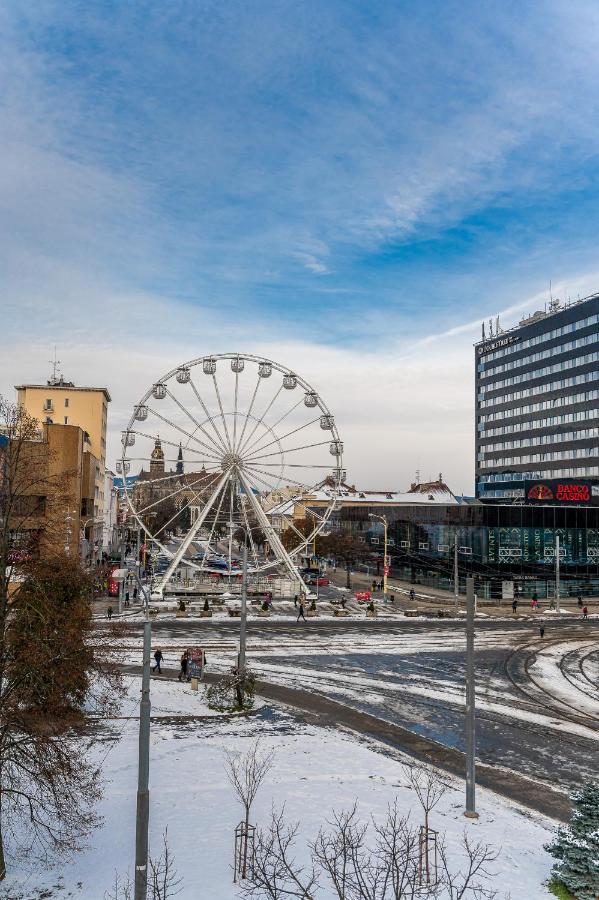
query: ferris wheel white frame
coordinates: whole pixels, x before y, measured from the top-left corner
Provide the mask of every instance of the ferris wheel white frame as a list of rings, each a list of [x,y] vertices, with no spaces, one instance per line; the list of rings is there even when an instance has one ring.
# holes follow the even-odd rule
[[[305,379],[276,361],[247,353],[221,353],[196,358],[172,369],[152,385],[137,404],[122,436],[122,455],[117,468],[122,471],[125,497],[134,519],[148,536],[172,561],[154,590],[161,595],[195,539],[222,491],[221,506],[225,495],[226,484],[230,485],[230,495],[241,487],[258,524],[267,538],[276,559],[260,565],[260,572],[282,567],[307,590],[294,561],[314,540],[326,525],[335,507],[342,478],[343,445],[332,414],[320,396]],[[157,538],[143,520],[143,511],[136,508],[126,476],[130,468],[129,448],[134,445],[136,435],[153,438],[135,426],[147,419],[149,412],[202,446],[202,454],[212,459],[212,467],[222,472],[209,497],[175,553]],[[264,468],[277,468],[279,462],[255,463],[256,443],[260,451],[276,446],[268,456],[281,458],[280,480],[285,469],[291,467],[303,468],[301,464],[285,462],[285,454],[327,444],[334,461],[332,466],[303,464],[306,469],[325,468],[331,477],[328,504],[318,515],[311,510],[315,528],[307,535],[302,534],[293,523],[288,523],[299,539],[297,546],[288,552],[253,491],[251,479],[271,488],[270,479],[274,474]],[[295,448],[283,449],[281,442],[291,435],[319,421],[321,430],[331,433],[326,440]],[[225,411],[217,378],[218,361],[229,361],[235,380],[233,413]],[[257,379],[247,413],[238,409],[239,377],[247,362],[257,366]],[[186,431],[148,405],[150,399],[160,401],[168,396],[193,424],[193,430]],[[317,418],[283,435],[277,434],[276,427],[302,404],[309,409],[319,409]],[[271,425],[264,420],[284,390],[294,391],[298,386],[305,394]],[[168,382],[173,379],[180,384],[189,384],[195,401],[206,417],[202,420],[192,414],[169,389]],[[282,375],[280,386],[260,415],[254,414],[254,408],[261,386],[275,371]],[[212,381],[210,404],[217,402],[218,410],[212,415],[191,375],[196,367]],[[205,566],[186,558],[185,563],[199,571]],[[250,443],[261,425],[263,430],[257,441]],[[229,543],[229,577],[231,573],[231,537]],[[192,489],[203,481],[201,477],[187,488]],[[233,416],[232,429],[227,426],[227,418]],[[271,440],[261,445],[265,436]],[[246,534],[250,524],[246,518]]]

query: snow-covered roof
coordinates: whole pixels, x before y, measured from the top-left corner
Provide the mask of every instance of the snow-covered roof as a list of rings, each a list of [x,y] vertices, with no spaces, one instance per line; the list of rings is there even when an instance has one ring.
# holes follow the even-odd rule
[[[348,505],[394,506],[409,505],[427,505],[433,503],[437,505],[460,505],[458,501],[451,491],[442,492],[438,491],[429,493],[392,491],[387,493],[377,492],[346,491],[342,489],[337,496],[337,507]],[[308,506],[312,503],[325,503],[330,502],[334,495],[333,491],[320,489],[293,498],[274,507],[267,512],[269,516],[276,515],[289,516],[293,515],[295,504]]]

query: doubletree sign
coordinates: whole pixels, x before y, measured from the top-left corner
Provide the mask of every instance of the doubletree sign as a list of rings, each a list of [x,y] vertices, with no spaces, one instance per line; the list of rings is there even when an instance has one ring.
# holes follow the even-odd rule
[[[588,481],[550,479],[536,482],[529,481],[525,482],[525,495],[528,502],[539,503],[564,503],[595,504],[599,503],[599,485]]]

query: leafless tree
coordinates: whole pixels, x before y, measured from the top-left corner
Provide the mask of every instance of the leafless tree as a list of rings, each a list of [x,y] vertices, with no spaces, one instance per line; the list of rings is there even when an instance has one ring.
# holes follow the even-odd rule
[[[257,739],[246,753],[241,755],[226,751],[226,766],[227,776],[244,810],[244,823],[243,857],[241,869],[241,877],[245,878],[247,873],[249,820],[251,808],[261,784],[272,766],[274,757],[274,751],[262,752],[259,739]]]
[[[465,832],[462,844],[466,859],[466,866],[456,872],[443,840],[440,847],[442,869],[441,878],[434,884],[421,884],[419,865],[419,830],[409,822],[409,815],[401,816],[397,801],[388,807],[386,819],[382,822],[363,823],[358,817],[356,806],[349,810],[335,813],[310,846],[310,863],[307,867],[299,864],[294,853],[299,825],[285,823],[283,811],[277,813],[273,810],[269,827],[259,831],[256,843],[256,860],[253,878],[242,886],[241,896],[246,898],[276,900],[286,897],[298,897],[307,900],[333,896],[341,900],[432,900],[437,897],[452,900],[490,900],[498,896],[490,883],[493,875],[488,866],[499,855],[488,844],[471,842]],[[371,829],[375,839],[370,841]]]
[[[431,830],[429,823],[430,814],[440,801],[448,789],[442,781],[438,772],[426,766],[415,764],[404,767],[412,788],[415,792],[424,813],[424,828],[420,843],[420,863],[422,870],[423,879],[427,884],[436,881],[437,874],[435,870],[431,878],[430,841]],[[433,834],[436,840],[436,833]]]
[[[294,846],[300,823],[285,823],[284,818],[284,809],[278,812],[273,808],[269,825],[266,829],[258,831],[255,846],[253,874],[251,880],[245,881],[241,889],[243,898],[252,898],[264,897],[270,900],[283,900],[283,898],[302,898],[302,900],[314,900],[318,877],[313,864],[306,869],[297,863],[294,853]]]
[[[162,850],[159,857],[155,858],[150,853],[149,862],[149,879],[147,889],[147,900],[170,900],[182,891],[182,879],[178,874],[174,866],[173,856],[168,839],[168,829],[164,830],[162,837]],[[134,893],[134,884],[128,871],[124,876],[115,871],[113,886],[104,895],[104,900],[132,900]]]
[[[182,879],[175,870],[173,855],[168,843],[168,829],[165,829],[162,838],[163,844],[160,856],[156,859],[150,855],[149,862],[149,900],[168,900],[181,892],[182,888]]]
[[[488,884],[493,877],[493,872],[488,869],[489,865],[497,860],[499,851],[487,844],[479,841],[471,841],[465,829],[462,839],[462,846],[465,853],[465,868],[454,872],[446,846],[443,842],[440,847],[440,855],[443,873],[442,880],[445,892],[448,900],[459,900],[466,897],[476,900],[492,900],[498,896],[496,891]]]

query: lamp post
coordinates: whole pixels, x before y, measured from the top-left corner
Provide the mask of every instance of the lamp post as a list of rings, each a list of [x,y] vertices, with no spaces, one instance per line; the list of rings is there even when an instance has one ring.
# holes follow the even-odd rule
[[[388,563],[387,549],[388,539],[388,522],[387,517],[383,515],[381,516],[373,514],[369,514],[369,518],[378,520],[383,523],[384,539],[384,553],[383,576],[383,602],[387,604],[387,581],[389,568]]]
[[[246,663],[246,638],[247,616],[247,555],[248,533],[247,529],[243,526],[230,522],[229,526],[231,533],[231,539],[235,527],[242,531],[244,536],[242,562],[241,608],[240,625],[240,638],[238,660],[238,672],[241,676],[242,680],[245,673]],[[243,685],[240,690],[240,697],[242,703],[243,701]]]
[[[149,829],[149,768],[151,704],[150,697],[151,629],[151,622],[149,614],[148,590],[141,583],[138,574],[134,572],[140,594],[144,599],[143,661],[139,727],[138,758],[138,778],[136,816],[135,883],[134,896],[135,900],[146,900],[147,892]],[[119,584],[119,589],[129,574],[129,570],[123,567],[114,571],[112,576]]]

